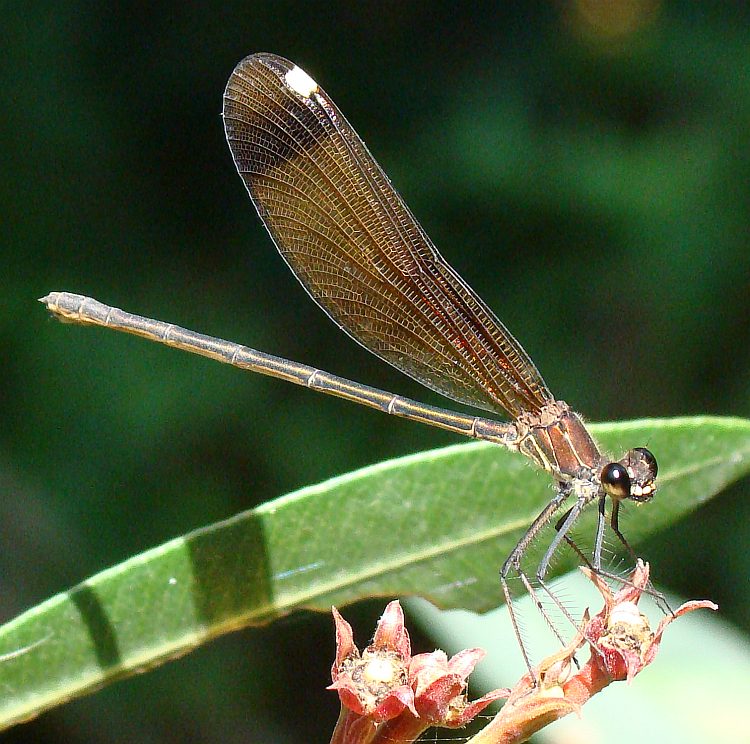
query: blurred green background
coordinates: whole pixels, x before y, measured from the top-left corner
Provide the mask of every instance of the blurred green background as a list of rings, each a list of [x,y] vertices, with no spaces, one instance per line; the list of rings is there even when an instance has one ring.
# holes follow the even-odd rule
[[[455,437],[116,334],[58,325],[35,299],[64,288],[418,398],[439,401],[347,340],[311,303],[272,248],[235,173],[223,134],[220,96],[234,64],[253,51],[272,51],[296,61],[323,85],[365,140],[445,256],[499,314],[533,357],[553,391],[593,420],[708,413],[750,416],[750,12],[746,3],[593,2],[467,4],[240,2],[217,3],[15,4],[5,8],[2,71],[2,262],[0,412],[0,524],[0,617],[4,620],[134,553],[298,487],[388,457],[455,442]],[[269,628],[251,629],[221,639],[176,662],[60,708],[1,736],[7,742],[326,741],[339,706],[326,687],[333,647],[330,618],[300,614]],[[640,551],[652,559],[657,580],[672,591],[718,601],[725,619],[750,629],[750,490],[744,482]],[[383,602],[347,610],[364,642]]]

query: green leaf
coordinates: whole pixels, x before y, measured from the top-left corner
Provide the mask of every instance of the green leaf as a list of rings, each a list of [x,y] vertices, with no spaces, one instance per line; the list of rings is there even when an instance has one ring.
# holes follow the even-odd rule
[[[231,519],[194,532],[132,558],[43,603],[0,628],[0,677],[4,694],[0,706],[0,726],[6,726],[107,683],[186,652],[206,640],[242,626],[267,622],[302,607],[325,611],[365,597],[416,594],[438,605],[484,611],[500,603],[497,568],[552,493],[549,477],[531,468],[523,457],[484,443],[454,446],[386,462],[295,492]],[[633,543],[675,522],[750,470],[750,420],[698,417],[669,420],[647,420],[590,427],[604,448],[617,454],[632,446],[645,444],[660,457],[659,491],[651,503],[635,511],[626,528]],[[555,561],[555,574],[573,565],[572,559]]]

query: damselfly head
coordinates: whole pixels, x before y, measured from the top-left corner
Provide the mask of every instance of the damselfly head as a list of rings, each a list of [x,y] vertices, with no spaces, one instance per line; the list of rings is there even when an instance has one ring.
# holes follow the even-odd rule
[[[611,462],[603,466],[600,476],[601,483],[604,490],[612,499],[621,500],[628,499],[638,502],[646,502],[652,498],[656,489],[655,481],[658,471],[658,467],[654,455],[646,448],[635,448],[628,451],[623,459],[618,462]]]

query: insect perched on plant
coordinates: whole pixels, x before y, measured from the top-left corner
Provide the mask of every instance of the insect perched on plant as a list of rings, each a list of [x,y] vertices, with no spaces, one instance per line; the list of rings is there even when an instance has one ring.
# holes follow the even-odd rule
[[[246,57],[234,70],[224,91],[224,126],[234,162],[262,221],[285,261],[312,298],[341,329],[368,350],[429,388],[463,404],[511,417],[508,423],[434,407],[332,375],[321,370],[128,313],[79,296],[60,293],[44,298],[51,310],[72,320],[117,328],[401,416],[506,447],[524,454],[553,477],[557,487],[555,496],[531,524],[501,567],[501,583],[526,664],[532,666],[519,632],[508,581],[515,576],[532,596],[536,590],[521,561],[534,539],[570,501],[571,505],[556,522],[556,531],[532,578],[573,623],[573,618],[545,581],[550,563],[563,541],[573,548],[581,561],[602,574],[602,546],[607,523],[635,561],[635,554],[619,528],[618,517],[622,501],[646,502],[654,496],[658,464],[649,450],[638,446],[614,462],[601,452],[578,415],[565,402],[555,399],[527,353],[490,309],[442,257],[351,125],[324,91],[303,70],[281,57],[263,53]],[[592,502],[598,506],[598,520],[590,559],[573,541],[569,532],[583,510]],[[607,498],[613,504],[607,520]]]

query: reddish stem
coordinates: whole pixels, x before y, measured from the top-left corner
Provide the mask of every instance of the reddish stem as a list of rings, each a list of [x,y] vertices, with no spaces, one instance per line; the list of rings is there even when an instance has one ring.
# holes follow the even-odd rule
[[[330,744],[372,744],[375,735],[377,731],[377,725],[371,718],[355,713],[342,705],[337,723],[331,738]]]
[[[430,725],[427,721],[416,717],[406,709],[402,714],[384,723],[378,728],[376,736],[372,739],[372,744],[410,744],[415,741]]]

